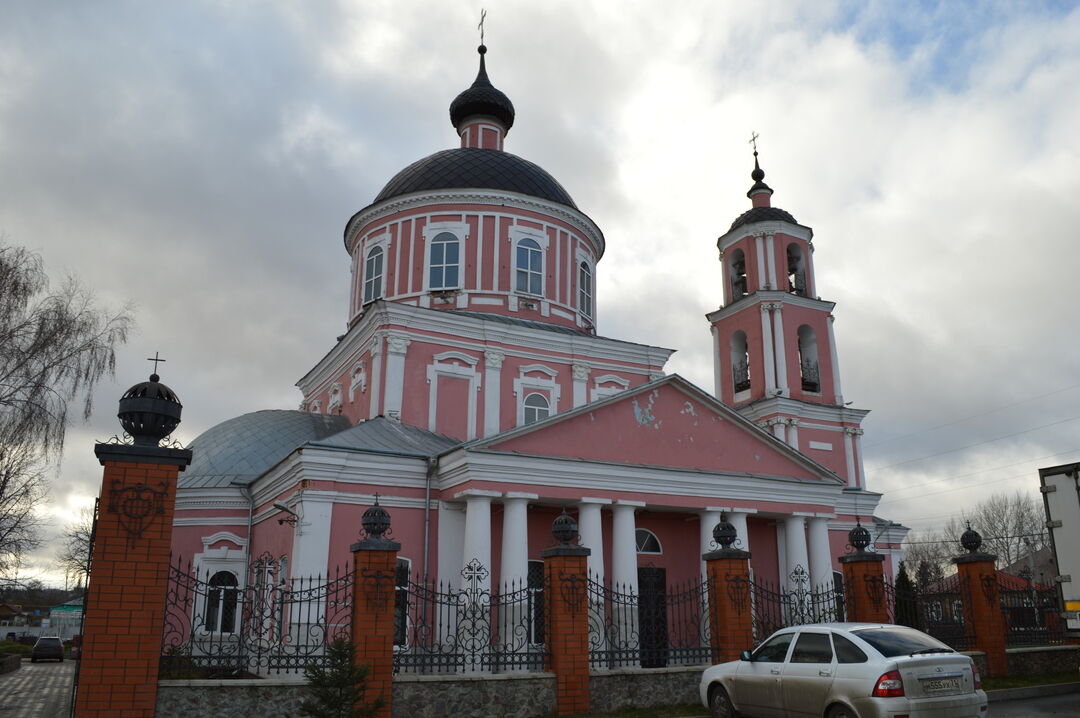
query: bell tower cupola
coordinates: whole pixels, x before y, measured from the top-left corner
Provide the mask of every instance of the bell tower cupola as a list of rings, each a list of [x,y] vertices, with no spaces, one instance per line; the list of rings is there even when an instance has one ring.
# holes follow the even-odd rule
[[[507,95],[493,86],[487,75],[485,59],[487,48],[482,44],[477,48],[480,56],[478,75],[472,85],[457,96],[450,105],[450,120],[459,134],[462,148],[503,150],[505,136],[514,123],[515,113],[514,107]]]

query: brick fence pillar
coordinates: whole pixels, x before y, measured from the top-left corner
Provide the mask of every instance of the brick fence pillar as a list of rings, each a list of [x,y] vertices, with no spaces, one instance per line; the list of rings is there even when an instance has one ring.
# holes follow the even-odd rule
[[[179,471],[191,462],[190,450],[159,447],[159,443],[179,422],[181,404],[156,375],[132,388],[121,398],[119,418],[134,444],[96,444],[95,453],[104,470],[84,618],[82,652],[74,710],[75,718],[151,718],[155,713],[176,486]]]
[[[570,543],[577,538],[577,523],[565,512],[554,521],[553,533],[560,544],[541,551],[540,555],[544,560],[544,588],[548,619],[545,628],[550,670],[556,674],[556,716],[587,712],[590,707],[587,560],[591,549]]]
[[[737,536],[735,527],[723,517],[713,530],[713,537],[720,549],[703,554],[706,570],[712,663],[717,663],[738,660],[742,651],[753,648],[753,620],[751,606],[751,588],[749,568],[750,552],[731,547]]]
[[[368,704],[380,699],[383,705],[373,714],[379,718],[391,718],[392,706],[394,633],[395,629],[395,583],[397,554],[401,544],[383,537],[390,525],[389,513],[379,505],[376,498],[376,504],[365,511],[362,522],[366,537],[351,546],[354,561],[353,588],[352,637],[355,664],[368,667],[367,689],[364,699]]]
[[[844,577],[844,600],[847,620],[853,622],[882,623],[891,623],[886,600],[883,572],[884,556],[867,550],[872,538],[867,529],[858,522],[849,533],[849,544],[855,549],[852,553],[839,557]]]
[[[995,555],[979,552],[982,540],[978,533],[969,528],[961,536],[961,543],[970,553],[953,559],[959,574],[961,599],[963,606],[965,627],[973,641],[972,649],[984,652],[986,656],[987,674],[990,678],[1008,675],[1005,637],[1006,625],[1001,608]]]

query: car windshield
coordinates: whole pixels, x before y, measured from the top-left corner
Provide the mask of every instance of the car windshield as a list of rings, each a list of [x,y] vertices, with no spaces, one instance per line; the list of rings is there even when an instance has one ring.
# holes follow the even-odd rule
[[[892,657],[923,652],[954,652],[947,645],[917,630],[899,626],[859,629],[851,632],[869,644],[886,657]]]

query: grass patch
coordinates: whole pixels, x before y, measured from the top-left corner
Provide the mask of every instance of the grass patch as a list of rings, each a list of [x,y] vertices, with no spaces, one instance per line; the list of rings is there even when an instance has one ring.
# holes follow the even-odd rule
[[[687,704],[683,705],[649,708],[634,708],[608,713],[583,715],[579,718],[674,718],[705,715],[708,711],[699,704]]]
[[[1080,681],[1080,672],[1075,671],[1027,676],[1010,676],[994,678],[984,677],[983,682],[983,690],[993,690],[1076,682]]]
[[[29,656],[32,651],[32,646],[29,646],[18,643],[4,641],[0,643],[0,654],[14,654],[22,656]]]

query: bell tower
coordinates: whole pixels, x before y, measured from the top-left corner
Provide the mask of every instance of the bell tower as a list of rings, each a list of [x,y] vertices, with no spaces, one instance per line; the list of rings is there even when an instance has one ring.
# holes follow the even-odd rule
[[[812,228],[798,224],[790,213],[772,205],[773,190],[764,182],[765,174],[759,163],[755,137],[753,183],[747,194],[753,206],[733,221],[729,230],[718,239],[723,281],[723,306],[708,315],[713,336],[715,395],[747,417],[772,431],[775,436],[839,474],[853,488],[864,488],[860,446],[861,420],[869,412],[848,407],[843,399],[833,326],[835,303],[820,299],[814,273]]]

